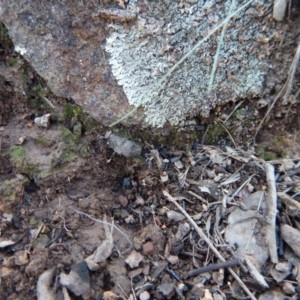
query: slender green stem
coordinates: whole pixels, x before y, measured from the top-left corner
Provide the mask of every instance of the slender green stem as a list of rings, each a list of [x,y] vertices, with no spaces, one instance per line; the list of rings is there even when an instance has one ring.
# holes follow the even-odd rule
[[[212,89],[212,87],[214,80],[216,72],[217,66],[218,61],[224,37],[227,25],[229,21],[228,17],[224,20],[228,20],[224,23],[222,30],[221,35],[219,39],[217,50],[215,54],[214,59],[213,66],[211,71],[209,83],[208,87],[208,91],[209,93]],[[231,6],[230,7],[229,14],[231,14],[233,7],[235,3],[235,0],[232,0]]]

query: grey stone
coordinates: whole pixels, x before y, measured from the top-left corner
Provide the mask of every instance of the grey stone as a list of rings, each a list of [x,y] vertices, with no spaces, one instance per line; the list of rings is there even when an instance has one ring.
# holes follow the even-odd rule
[[[176,221],[174,222],[179,222],[185,219],[185,216],[182,214],[178,212],[172,210],[168,210],[166,214],[167,214],[167,217],[171,220]]]
[[[87,265],[84,261],[72,266],[71,272],[68,274],[61,274],[60,277],[60,283],[64,286],[66,287],[73,293],[77,296],[87,293],[90,291],[90,283],[89,270]]]
[[[132,157],[141,155],[142,148],[139,144],[135,142],[119,136],[115,134],[111,134],[108,139],[108,143],[111,148],[117,153],[126,157]]]
[[[175,287],[173,283],[162,283],[164,284],[160,284],[157,288],[158,291],[162,293],[165,297],[167,297],[174,291],[174,287]]]

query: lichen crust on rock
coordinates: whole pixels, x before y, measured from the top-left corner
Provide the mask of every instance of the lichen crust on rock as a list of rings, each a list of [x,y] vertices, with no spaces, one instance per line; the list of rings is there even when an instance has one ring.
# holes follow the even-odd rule
[[[192,48],[197,42],[203,38],[217,25],[228,16],[231,1],[220,1],[191,0],[187,1],[155,1],[147,3],[148,7],[138,14],[137,21],[126,24],[112,22],[108,25],[110,29],[110,34],[106,40],[106,50],[110,56],[109,61],[114,76],[122,87],[128,99],[129,103],[135,106],[143,106],[146,115],[145,122],[157,127],[162,127],[166,122],[177,125],[188,116],[194,116],[198,114],[207,117],[212,109],[218,105],[244,98],[259,97],[270,93],[275,84],[283,80],[290,60],[276,55],[276,50],[282,38],[281,33],[284,25],[272,19],[271,1],[257,0],[231,19],[227,26],[219,57],[212,92],[207,91],[209,79],[221,29],[206,41],[184,62],[171,75],[163,86],[146,97],[144,96],[180,58]],[[235,1],[233,12],[248,1]],[[276,66],[280,65],[280,70],[274,70],[275,59]]]

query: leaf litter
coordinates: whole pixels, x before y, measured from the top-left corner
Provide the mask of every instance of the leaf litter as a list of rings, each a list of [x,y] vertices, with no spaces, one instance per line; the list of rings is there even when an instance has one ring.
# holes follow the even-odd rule
[[[276,300],[285,295],[295,299],[300,281],[300,259],[298,251],[300,247],[299,192],[298,161],[285,159],[270,164],[256,157],[254,151],[227,147],[199,146],[196,150],[183,152],[173,160],[174,152],[164,149],[163,158],[158,149],[152,149],[149,154],[157,163],[150,165],[146,164],[138,171],[136,184],[128,183],[129,190],[123,190],[124,197],[129,198],[125,208],[112,203],[114,220],[108,221],[105,213],[102,220],[89,214],[95,210],[85,208],[98,206],[90,195],[80,207],[72,200],[66,201],[65,210],[57,210],[61,215],[73,210],[73,218],[85,218],[85,224],[89,219],[93,224],[98,223],[103,229],[102,239],[94,240],[90,246],[90,238],[86,235],[86,255],[70,260],[70,270],[62,268],[57,264],[51,265],[39,275],[36,285],[38,299],[55,299],[60,295],[65,299],[72,299],[72,294],[91,300],[96,289],[92,286],[94,273],[103,274],[103,283],[98,292],[103,291],[103,299],[151,299],[172,299],[216,299],[239,298],[266,299],[272,292]],[[65,257],[63,253],[68,241],[73,240],[76,234],[66,216],[60,215],[60,219],[64,219],[63,227],[59,230],[61,237],[43,244],[39,239],[45,235],[46,226],[43,222],[32,228],[27,250],[17,252],[11,257],[16,259],[14,263],[9,258],[2,266],[2,274],[12,272],[11,266],[26,266],[35,254],[36,245],[46,250],[47,255],[52,252]],[[1,237],[2,252],[17,246],[21,241]],[[110,278],[109,291],[104,287],[105,276]],[[150,252],[145,252],[145,246],[150,246]],[[59,245],[65,245],[58,253]],[[119,273],[114,271],[111,267],[119,269]],[[120,281],[120,276],[128,277]],[[279,290],[275,283],[283,287]],[[160,232],[159,239],[155,236]],[[126,221],[130,216],[131,222]],[[69,205],[76,205],[77,209]],[[280,209],[280,205],[286,209]]]

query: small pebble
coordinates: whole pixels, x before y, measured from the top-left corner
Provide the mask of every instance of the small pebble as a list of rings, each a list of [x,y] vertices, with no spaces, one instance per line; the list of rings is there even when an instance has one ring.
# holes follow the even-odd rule
[[[125,262],[131,267],[129,268],[133,268],[138,267],[139,263],[143,260],[143,256],[139,253],[137,251],[133,250],[130,255],[126,258]]]
[[[146,276],[148,276],[150,271],[150,265],[148,264],[144,267],[143,272],[143,274]]]
[[[289,272],[291,268],[291,264],[288,262],[279,262],[281,263],[277,263],[275,266],[275,269],[280,272]]]
[[[140,300],[149,300],[150,298],[150,294],[146,291],[145,291],[141,293],[139,297]]]
[[[144,255],[149,255],[153,253],[154,251],[154,247],[151,241],[149,241],[144,244],[143,245],[143,251]]]
[[[167,297],[173,292],[174,288],[174,284],[172,283],[164,283],[157,286],[157,290],[162,293],[165,297]]]
[[[126,177],[124,177],[123,180],[123,185],[122,185],[124,190],[129,190],[133,188],[132,182],[131,182],[130,178]]]
[[[118,198],[120,205],[121,203],[121,206],[125,208],[128,204],[128,200],[125,196],[121,195],[120,194]]]
[[[187,293],[188,291],[188,289],[186,285],[182,283],[179,283],[178,286],[179,291],[182,293]]]
[[[40,117],[36,117],[34,120],[34,121],[37,125],[41,127],[48,128],[50,122],[50,118],[51,114],[47,114],[45,115]]]
[[[178,212],[172,210],[168,210],[170,211],[167,211],[167,217],[171,220],[176,221],[174,222],[179,222],[185,219],[185,216],[182,214]]]
[[[181,169],[183,168],[183,165],[181,161],[179,160],[174,163],[176,168]]]
[[[141,146],[137,143],[133,141],[131,141],[123,137],[121,137],[115,134],[110,134],[110,135],[107,140],[109,145],[115,152],[128,158],[141,155],[142,150]]]
[[[283,292],[287,295],[291,295],[295,294],[296,290],[295,292],[295,287],[289,282],[284,282],[283,286],[282,287]]]
[[[177,264],[179,260],[178,257],[179,256],[171,255],[170,255],[167,260],[169,260],[167,261],[173,265]]]

